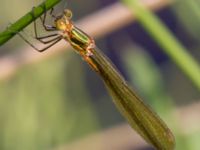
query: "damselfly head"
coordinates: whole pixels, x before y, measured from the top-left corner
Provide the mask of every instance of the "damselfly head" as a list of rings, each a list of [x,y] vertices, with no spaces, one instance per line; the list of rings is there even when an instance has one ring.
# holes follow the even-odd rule
[[[64,14],[60,16],[55,19],[55,25],[58,30],[65,31],[70,31],[72,26],[72,24],[70,20],[72,16],[72,14],[71,10],[67,9],[65,9],[63,13]]]
[[[72,11],[68,9],[65,9],[63,13],[64,14],[66,18],[71,19],[72,17]]]

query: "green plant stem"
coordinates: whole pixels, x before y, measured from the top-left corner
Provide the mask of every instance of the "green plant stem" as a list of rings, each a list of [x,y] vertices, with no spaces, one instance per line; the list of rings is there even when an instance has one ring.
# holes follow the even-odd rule
[[[188,6],[193,13],[194,13],[197,18],[195,19],[200,20],[200,11],[199,13],[200,6],[197,4],[199,3],[194,0],[189,0],[191,1],[186,1],[186,4],[188,4]]]
[[[46,1],[39,5],[40,6],[34,7],[34,10],[32,10],[22,17],[17,21],[11,25],[4,31],[0,33],[0,46],[2,45],[10,39],[15,35],[16,35],[17,32],[19,32],[27,26],[37,18],[40,16],[46,11],[50,9],[62,0],[46,0]]]
[[[198,62],[193,59],[193,58],[175,37],[159,19],[148,10],[137,0],[122,0],[126,5],[130,7],[133,12],[137,17],[139,21],[147,31],[155,40],[160,46],[163,50],[176,64],[189,78],[198,89],[200,90],[200,68]]]

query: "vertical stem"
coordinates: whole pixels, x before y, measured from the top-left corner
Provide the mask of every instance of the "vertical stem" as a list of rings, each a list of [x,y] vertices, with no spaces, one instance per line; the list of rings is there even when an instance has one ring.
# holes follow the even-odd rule
[[[155,40],[160,46],[162,49],[176,64],[189,78],[198,89],[200,90],[200,68],[198,63],[190,54],[180,43],[175,37],[159,19],[148,10],[137,0],[122,0],[126,5],[130,7],[133,12],[134,13],[135,13],[138,19],[143,26],[147,31]]]

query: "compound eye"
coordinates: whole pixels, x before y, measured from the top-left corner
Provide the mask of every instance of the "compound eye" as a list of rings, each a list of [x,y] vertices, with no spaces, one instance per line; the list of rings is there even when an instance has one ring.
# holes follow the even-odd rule
[[[65,9],[64,12],[65,16],[70,19],[72,18],[72,11],[68,9]]]

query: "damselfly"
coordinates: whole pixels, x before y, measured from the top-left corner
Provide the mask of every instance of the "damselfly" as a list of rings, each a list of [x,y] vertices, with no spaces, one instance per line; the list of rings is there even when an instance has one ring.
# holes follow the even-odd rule
[[[47,46],[41,49],[39,49],[27,40],[19,33],[22,38],[37,51],[42,52],[46,50],[58,42],[62,39],[65,39],[82,57],[91,67],[94,70],[100,75],[104,82],[117,107],[130,124],[146,141],[150,143],[155,147],[160,150],[173,150],[175,144],[174,136],[166,125],[152,109],[141,101],[134,91],[130,87],[111,62],[96,46],[94,41],[91,37],[75,26],[71,20],[72,14],[70,10],[66,9],[62,14],[57,16],[53,14],[53,8],[50,12],[50,14],[54,19],[54,25],[46,25],[46,11],[43,17],[40,17],[45,30],[48,31],[58,31],[56,34],[54,33],[47,36],[39,37],[37,31],[36,27],[36,23],[34,21],[34,27],[35,35],[36,39]],[[51,37],[48,41],[47,39]]]

